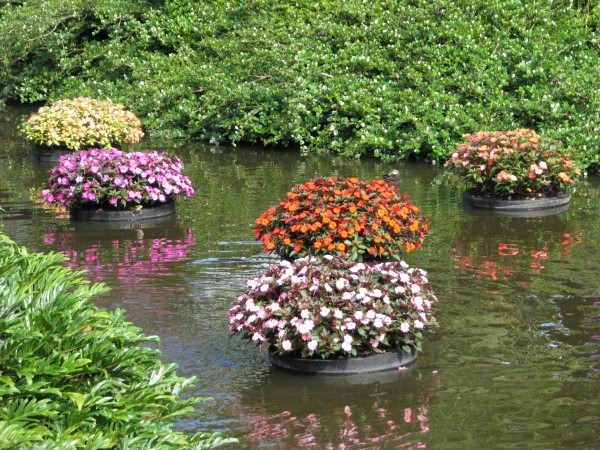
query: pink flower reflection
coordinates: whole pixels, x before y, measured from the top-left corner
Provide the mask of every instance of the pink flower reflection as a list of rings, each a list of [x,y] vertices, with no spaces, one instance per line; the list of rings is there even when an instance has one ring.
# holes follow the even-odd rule
[[[197,244],[191,228],[179,230],[181,237],[176,239],[166,238],[135,239],[131,240],[121,239],[115,239],[107,243],[104,242],[89,244],[83,249],[78,248],[79,243],[76,235],[72,232],[59,233],[50,228],[43,238],[44,243],[52,247],[54,251],[58,251],[63,253],[70,259],[64,264],[78,270],[83,269],[87,271],[87,278],[93,281],[107,281],[116,279],[120,281],[135,279],[140,280],[158,276],[174,276],[172,263],[185,261],[191,259],[192,248]]]
[[[475,278],[489,279],[493,281],[508,280],[520,275],[538,275],[545,267],[541,261],[557,258],[569,258],[573,247],[581,243],[581,234],[565,233],[561,235],[550,236],[546,239],[537,240],[534,248],[527,248],[526,244],[510,242],[491,243],[487,242],[473,242],[469,240],[457,240],[452,250],[452,258],[456,269],[465,269],[472,273]]]
[[[321,449],[388,448],[409,449],[427,448],[426,444],[414,436],[430,432],[428,421],[428,406],[385,408],[375,399],[370,411],[358,406],[341,406],[316,413],[297,415],[287,410],[276,414],[261,413],[253,415],[247,422],[250,432],[242,438],[245,442],[267,447],[278,448]]]

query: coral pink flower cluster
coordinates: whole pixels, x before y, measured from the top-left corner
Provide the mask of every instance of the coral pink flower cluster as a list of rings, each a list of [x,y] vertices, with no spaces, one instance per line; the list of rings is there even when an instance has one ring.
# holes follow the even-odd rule
[[[239,296],[236,304],[228,312],[231,332],[268,347],[271,352],[305,358],[329,358],[366,355],[393,350],[419,348],[423,330],[435,322],[430,313],[433,305],[438,301],[429,286],[425,271],[410,267],[403,261],[369,264],[349,261],[339,256],[326,255],[321,257],[308,256],[291,262],[283,260],[279,265],[271,265],[264,274],[248,280],[246,293]]]
[[[65,207],[119,209],[140,205],[149,206],[171,202],[179,195],[191,196],[195,193],[188,176],[183,175],[183,164],[181,160],[164,152],[123,152],[117,149],[92,149],[75,153],[61,157],[60,164],[50,171],[50,188],[42,190],[42,198],[50,204],[57,204]]]
[[[576,166],[568,150],[559,142],[554,142],[539,136],[535,131],[527,129],[518,129],[511,131],[480,132],[466,136],[468,143],[461,144],[448,161],[447,166],[466,180],[474,193],[491,196],[524,198],[561,193],[578,177],[582,174],[580,168]]]

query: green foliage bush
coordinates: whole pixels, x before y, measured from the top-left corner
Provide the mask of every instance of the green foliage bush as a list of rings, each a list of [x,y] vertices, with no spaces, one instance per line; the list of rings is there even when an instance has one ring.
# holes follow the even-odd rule
[[[25,101],[81,95],[119,100],[138,115],[152,135],[192,137],[214,142],[243,142],[298,146],[302,150],[354,156],[372,155],[386,159],[419,157],[443,161],[465,134],[483,130],[531,128],[550,138],[560,139],[579,152],[587,165],[600,164],[600,81],[599,44],[600,6],[591,1],[553,0],[377,0],[321,1],[243,0],[194,2],[189,0],[87,2],[83,0],[49,0],[19,5],[9,1],[0,10],[2,30],[25,30],[25,34],[0,37],[0,48],[3,52],[0,81],[4,98]],[[36,3],[46,4],[48,15],[33,14]]]
[[[81,273],[61,266],[64,256],[57,254],[28,253],[0,233],[0,449],[29,448],[76,449],[133,448],[158,449],[209,448],[231,441],[217,434],[201,433],[189,436],[171,429],[174,419],[193,410],[200,398],[183,398],[179,397],[195,380],[176,376],[176,364],[162,364],[158,359],[158,350],[139,346],[157,342],[159,338],[143,336],[139,329],[124,321],[123,311],[110,312],[99,310],[88,300],[107,289],[99,284],[90,285],[82,279]]]

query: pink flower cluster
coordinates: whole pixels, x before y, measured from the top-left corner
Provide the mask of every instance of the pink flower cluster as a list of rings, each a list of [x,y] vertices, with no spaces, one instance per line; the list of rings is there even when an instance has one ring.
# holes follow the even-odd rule
[[[321,258],[309,256],[291,262],[283,261],[277,265],[271,265],[264,274],[248,280],[246,293],[239,296],[236,305],[229,310],[230,331],[259,344],[265,343],[272,352],[300,357],[334,358],[340,356],[361,356],[390,350],[419,348],[424,328],[435,322],[430,312],[437,299],[429,287],[425,271],[410,267],[403,261],[380,263],[375,265],[350,262],[340,257],[326,255]]]
[[[510,196],[525,197],[554,194],[564,191],[582,173],[573,160],[569,151],[559,142],[554,142],[539,136],[534,130],[524,129],[518,129],[510,131],[483,131],[466,136],[468,143],[460,144],[445,165],[465,179],[478,194],[506,197]]]
[[[182,195],[189,197],[195,193],[188,177],[183,175],[183,164],[181,160],[164,152],[124,152],[117,149],[91,149],[89,150],[62,156],[59,165],[50,171],[50,188],[42,190],[42,198],[50,204],[58,204],[68,208],[78,207],[84,208],[124,209],[137,205],[150,206],[174,201],[177,196]]]

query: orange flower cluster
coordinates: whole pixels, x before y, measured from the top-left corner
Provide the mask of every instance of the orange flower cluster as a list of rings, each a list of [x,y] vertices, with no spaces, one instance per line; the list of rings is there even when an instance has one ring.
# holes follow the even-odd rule
[[[276,253],[285,258],[295,258],[308,255],[333,254],[341,255],[352,261],[383,259],[400,259],[403,251],[409,252],[421,246],[428,229],[428,218],[422,216],[419,208],[411,203],[404,194],[398,194],[395,187],[382,180],[361,181],[356,178],[330,177],[312,180],[294,187],[277,207],[271,207],[256,220],[255,236],[263,242],[266,253]]]

